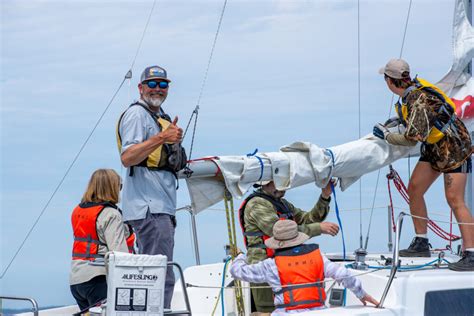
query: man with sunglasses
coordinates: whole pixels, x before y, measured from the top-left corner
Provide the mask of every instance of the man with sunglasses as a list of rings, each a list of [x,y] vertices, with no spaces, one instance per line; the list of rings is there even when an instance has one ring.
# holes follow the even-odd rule
[[[122,163],[127,169],[127,174],[124,178],[122,197],[123,219],[132,226],[137,238],[138,253],[153,255],[159,254],[166,255],[169,261],[173,261],[174,238],[176,223],[175,215],[176,205],[176,172],[186,164],[186,157],[180,144],[184,133],[177,125],[178,117],[172,121],[164,112],[161,106],[168,94],[170,80],[168,79],[166,70],[158,66],[149,66],[143,71],[138,88],[140,95],[140,99],[131,105],[121,116],[117,125],[117,140]],[[170,308],[175,279],[172,269],[168,269],[166,278],[164,308]]]

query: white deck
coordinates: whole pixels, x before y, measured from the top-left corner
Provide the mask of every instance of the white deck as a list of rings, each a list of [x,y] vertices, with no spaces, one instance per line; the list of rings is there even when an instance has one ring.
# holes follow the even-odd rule
[[[346,301],[346,306],[325,309],[311,312],[302,313],[298,315],[424,315],[424,308],[425,296],[428,291],[473,288],[474,284],[474,272],[457,272],[448,270],[446,266],[440,268],[428,268],[423,270],[407,271],[398,271],[385,301],[383,310],[370,307],[364,307],[358,299],[348,290]],[[186,283],[207,287],[220,287],[222,280],[223,263],[189,267],[184,271]],[[193,315],[210,315],[219,295],[219,288],[196,288],[190,287],[188,292]],[[390,269],[380,270],[371,269],[364,271],[350,269],[355,275],[369,271],[373,272],[359,276],[365,291],[380,301],[390,273]],[[236,311],[233,288],[225,288],[225,315],[233,315]],[[176,283],[172,306],[172,308],[181,310],[185,308],[182,290],[180,284]],[[410,265],[422,265],[434,260],[436,256],[429,258],[404,258],[401,263],[402,267]],[[381,254],[369,255],[367,263],[371,266],[380,266],[384,260],[380,260]],[[249,288],[244,288],[244,300],[246,308],[246,315],[250,314],[250,303]],[[215,315],[221,315],[221,304],[220,299],[217,303]],[[459,260],[457,256],[446,255],[446,259],[451,262]],[[227,272],[225,283],[227,285],[233,280]],[[335,254],[327,256],[334,258],[341,257]],[[327,282],[326,289],[333,283]],[[382,254],[386,257],[391,257],[391,254]],[[244,282],[244,287],[249,285]],[[334,288],[340,288],[337,284]]]
[[[430,291],[474,288],[474,272],[457,272],[449,270],[445,266],[440,268],[426,268],[421,270],[407,271],[398,271],[385,301],[383,310],[372,307],[364,307],[361,303],[351,292],[347,290],[346,307],[333,307],[322,310],[302,313],[298,315],[424,315],[425,294]],[[188,267],[184,272],[186,283],[202,287],[189,287],[188,292],[192,313],[196,316],[209,316],[217,302],[215,315],[221,315],[221,302],[219,298],[220,287],[222,282],[223,262],[205,265]],[[354,275],[363,274],[359,276],[365,290],[376,299],[380,300],[390,274],[390,269],[378,270],[373,269],[363,270],[351,270]],[[227,287],[224,291],[225,315],[237,315],[233,287]],[[177,280],[172,303],[172,310],[186,310],[181,283]],[[65,307],[40,311],[40,315],[70,315],[78,311],[77,306]],[[435,253],[431,258],[402,258],[401,267],[423,265],[437,258]],[[384,262],[380,256],[391,257],[390,253],[368,255],[366,263],[370,266],[381,266]],[[245,308],[245,316],[250,314],[250,293],[248,283],[243,282],[243,292]],[[451,262],[458,261],[459,257],[451,255],[446,255],[445,259]],[[225,279],[225,285],[228,286],[233,280],[228,272]],[[331,259],[339,259],[341,254],[326,254]],[[327,289],[333,282],[326,283]],[[25,313],[19,315],[32,315],[32,313]],[[333,288],[342,288],[337,285]],[[327,293],[328,299],[331,293]]]

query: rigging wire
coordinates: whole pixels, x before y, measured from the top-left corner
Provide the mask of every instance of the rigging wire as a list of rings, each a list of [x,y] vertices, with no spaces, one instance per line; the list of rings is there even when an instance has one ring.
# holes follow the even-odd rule
[[[410,0],[406,19],[404,28],[404,32],[400,51],[399,56],[399,58],[401,58],[403,54],[404,45],[406,37],[409,19],[411,11],[412,4],[412,0]],[[367,249],[371,227],[373,211],[373,207],[370,214],[369,224],[366,237],[364,249]],[[373,200],[372,207],[373,205],[374,207],[376,198],[378,186],[379,185],[380,175],[381,169],[379,169],[377,174],[376,185],[375,187]],[[393,93],[392,92],[391,100],[389,106],[389,111],[388,118],[390,118],[395,94]],[[410,159],[410,156],[407,158]]]
[[[132,71],[137,57],[141,48],[142,43],[149,24],[156,1],[154,0],[153,5],[150,11],[143,33],[133,60],[129,69],[100,116],[89,134],[86,138],[61,179],[55,188],[53,192],[42,209],[40,213],[37,217],[18,248],[4,270],[0,276],[0,279],[3,279],[6,274],[28,239],[52,201],[67,177],[84,149],[110,107],[119,92],[123,86],[126,80],[131,80],[132,76]]]
[[[95,125],[85,140],[64,174],[62,178],[51,195],[47,202],[31,227],[10,261],[4,271],[0,277],[1,280],[5,275],[9,269],[11,265],[21,250],[34,229],[50,204],[50,203],[62,185],[69,173],[72,168],[75,164],[83,150],[92,136],[94,132],[100,123],[113,101],[125,82],[128,77],[125,76],[106,107],[97,121]]]
[[[361,86],[360,77],[361,69],[360,64],[361,66],[360,59],[360,0],[358,0],[357,5],[357,32],[358,54],[358,138],[361,139]],[[360,244],[361,249],[363,245],[362,222],[362,210],[359,213],[359,224],[360,234],[359,238]],[[362,176],[359,180],[359,208],[362,209]]]
[[[156,0],[154,0],[153,3],[152,7],[148,16],[146,24],[144,29],[140,40],[134,57],[130,67],[130,72],[133,68],[135,63],[142,45],[146,32],[148,28],[149,24],[150,21],[156,4]]]
[[[186,136],[189,127],[194,116],[195,115],[194,125],[188,160],[191,160],[191,156],[193,148],[196,130],[197,121],[199,112],[200,104],[201,100],[207,80],[209,71],[213,57],[218,37],[220,32],[221,26],[227,3],[227,0],[225,0],[220,14],[219,20],[211,50],[207,65],[201,86],[198,98],[195,109],[194,109],[190,118],[187,125],[183,135],[183,141]]]

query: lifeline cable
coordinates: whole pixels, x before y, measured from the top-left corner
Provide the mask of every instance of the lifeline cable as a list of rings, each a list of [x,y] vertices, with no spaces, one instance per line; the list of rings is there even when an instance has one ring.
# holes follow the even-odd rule
[[[337,280],[332,279],[327,279],[320,281],[305,283],[297,284],[300,286],[315,285],[324,284],[335,281],[341,281],[348,278],[357,278],[357,277],[377,272],[382,270],[391,269],[391,266],[368,266],[369,270],[368,271],[356,274],[352,274],[349,276],[341,278]],[[436,259],[422,265],[408,266],[399,267],[399,269],[407,271],[414,270],[422,270],[422,269],[430,266],[440,268],[440,265],[434,263],[440,260]],[[194,288],[213,289],[225,289],[224,285],[223,287],[215,286],[197,285],[189,283],[186,283],[186,287]],[[262,289],[273,288],[269,285],[253,285],[251,286],[241,286],[242,289]],[[446,267],[450,262],[443,258],[442,260],[445,264],[441,266]],[[295,286],[290,284],[291,285],[279,285],[279,287],[284,288],[291,287]]]
[[[400,59],[402,56],[404,47],[404,43],[406,38],[407,31],[409,19],[412,5],[412,0],[410,0],[406,19],[405,24],[404,31],[399,57]],[[369,224],[368,226],[364,249],[367,249],[369,237],[371,229],[371,225],[373,213],[373,209],[372,209],[369,220]],[[373,201],[372,205],[374,205],[377,193],[377,190],[379,182],[381,169],[379,169],[377,173],[377,177],[376,182],[374,194]],[[391,101],[389,107],[389,111],[388,118],[390,118],[395,94],[393,93],[392,92]]]
[[[369,274],[377,272],[384,269],[385,268],[373,268],[373,270],[368,270],[368,271],[356,274],[352,274],[349,276],[343,277],[338,279],[337,281],[342,281],[342,280],[355,277],[356,278],[360,276]],[[217,286],[195,285],[196,284],[186,283],[186,287],[202,288],[211,289],[220,289],[223,287]],[[260,289],[273,288],[269,285],[253,285],[251,286],[242,286],[239,288],[244,289]],[[330,278],[332,279],[326,279],[322,281],[311,282],[298,284],[299,285],[316,285],[328,283],[334,281],[334,279]],[[288,285],[279,285],[280,288],[294,287],[292,286],[295,286],[290,284]]]
[[[388,182],[389,187],[390,185],[390,180],[392,180],[395,186],[404,200],[409,204],[410,199],[409,198],[406,187],[399,175],[391,166],[390,168],[390,172],[387,176]],[[409,215],[416,218],[422,218],[427,220],[427,227],[431,229],[435,234],[444,239],[449,241],[453,241],[461,239],[461,237],[445,231],[440,227],[432,220],[428,218],[421,217],[413,215]],[[393,205],[391,205],[392,213],[392,220],[394,220],[393,209]],[[390,201],[392,201],[391,196],[391,191],[389,190],[390,197]],[[452,221],[448,222],[452,224]],[[442,222],[441,220],[437,222]]]
[[[136,53],[131,65],[125,76],[102,113],[93,128],[89,134],[86,138],[73,160],[68,167],[66,171],[50,197],[41,211],[39,215],[28,232],[0,277],[1,280],[5,276],[13,262],[21,250],[34,229],[43,215],[47,209],[50,203],[60,188],[85,147],[88,143],[90,139],[105,115],[118,93],[127,79],[131,79],[132,75],[132,69],[141,47],[142,41],[145,35],[151,15],[155,6],[156,0],[154,1],[152,8],[141,39]]]

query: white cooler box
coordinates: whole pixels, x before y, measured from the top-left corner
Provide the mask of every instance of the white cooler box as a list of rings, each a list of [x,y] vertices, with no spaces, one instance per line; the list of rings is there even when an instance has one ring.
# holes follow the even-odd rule
[[[107,278],[108,286],[106,316],[154,316],[163,315],[164,289],[167,265],[167,257],[163,255],[137,255],[118,252],[111,252],[108,257],[108,274]]]

